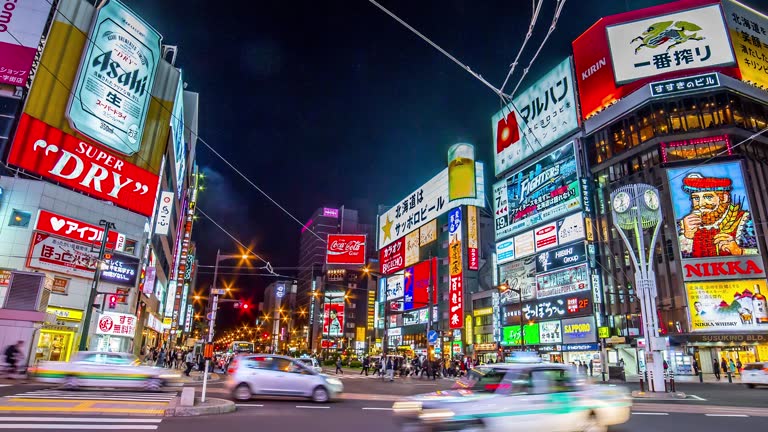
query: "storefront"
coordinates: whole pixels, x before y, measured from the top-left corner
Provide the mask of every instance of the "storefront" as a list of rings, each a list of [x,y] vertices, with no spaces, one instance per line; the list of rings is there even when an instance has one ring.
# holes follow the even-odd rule
[[[142,333],[142,345],[148,349],[152,347],[158,347],[162,340],[163,327],[162,320],[151,313],[146,313],[147,317],[147,320]]]
[[[501,361],[499,351],[496,343],[479,343],[474,345],[474,352],[477,360],[481,363],[495,363]]]
[[[36,349],[34,362],[45,361],[69,361],[74,346],[76,341],[83,315],[83,311],[79,310],[49,306],[45,311],[56,316],[56,324],[44,324],[40,331],[39,341]]]
[[[565,364],[571,364],[576,366],[579,373],[588,373],[589,369],[588,368],[590,361],[593,363],[593,373],[598,373],[601,371],[600,348],[598,343],[587,343],[585,344],[566,344],[562,345],[562,359]]]
[[[768,361],[768,334],[729,334],[713,335],[692,334],[681,336],[685,349],[691,360],[696,359],[701,370],[705,373],[713,373],[713,361],[720,363],[724,358],[728,363],[731,359],[736,364],[739,360],[743,365],[751,362],[762,361]]]
[[[104,312],[99,315],[96,331],[96,350],[108,352],[129,352],[132,350],[137,321],[136,316],[129,314],[110,312]]]

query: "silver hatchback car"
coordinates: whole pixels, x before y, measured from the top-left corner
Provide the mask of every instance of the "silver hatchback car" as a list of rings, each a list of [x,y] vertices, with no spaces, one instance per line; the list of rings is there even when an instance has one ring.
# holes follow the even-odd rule
[[[274,396],[305,397],[309,398],[315,402],[322,403],[337,399],[344,389],[341,380],[316,372],[297,360],[286,356],[267,354],[248,354],[238,356],[233,360],[227,372],[226,386],[235,400],[248,400],[254,396]]]

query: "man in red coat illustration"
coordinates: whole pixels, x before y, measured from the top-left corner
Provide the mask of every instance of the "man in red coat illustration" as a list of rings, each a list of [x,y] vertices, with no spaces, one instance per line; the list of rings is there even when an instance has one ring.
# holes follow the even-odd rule
[[[694,258],[739,255],[757,255],[756,240],[749,210],[743,209],[743,202],[734,202],[732,195],[732,181],[728,178],[705,177],[699,173],[691,173],[682,180],[682,189],[691,196],[691,212],[679,220],[679,239],[682,256],[686,258]]]

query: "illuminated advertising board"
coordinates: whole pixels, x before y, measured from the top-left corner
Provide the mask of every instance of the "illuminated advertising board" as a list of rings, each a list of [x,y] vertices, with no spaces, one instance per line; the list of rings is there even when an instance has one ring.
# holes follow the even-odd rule
[[[464,311],[463,302],[464,298],[463,283],[462,238],[462,212],[460,207],[451,210],[449,214],[449,325],[451,329],[461,329],[464,325]]]
[[[616,83],[620,85],[635,80],[675,71],[730,65],[735,61],[719,5],[709,6],[687,10],[606,27]]]
[[[99,8],[91,30],[69,103],[67,114],[73,128],[95,141],[123,154],[131,155],[139,151],[161,51],[161,35],[142,19],[117,0],[109,0]]]
[[[691,332],[739,332],[759,330],[768,331],[768,304],[765,296],[768,292],[765,278],[764,279],[698,282],[691,282],[685,283],[687,295]]]
[[[588,315],[593,313],[592,299],[588,290],[556,297],[523,302],[522,311],[519,304],[508,304],[503,306],[502,311],[502,316],[505,325],[512,324],[517,322],[522,312],[522,317],[526,321],[535,321]]]
[[[174,164],[177,183],[177,192],[180,196],[184,187],[184,182],[187,168],[186,163],[187,155],[187,151],[185,139],[184,106],[183,100],[184,98],[184,89],[183,74],[180,72],[170,125],[171,129],[174,152]]]
[[[521,345],[521,338],[520,325],[513,325],[509,326],[502,327],[502,339],[501,344],[505,346],[517,346]],[[526,323],[524,327],[524,333],[525,345],[536,345],[540,343],[540,329],[538,323]]]
[[[467,222],[468,238],[467,242],[468,266],[469,270],[479,270],[479,255],[478,232],[477,208],[473,206],[467,206]]]
[[[500,293],[501,297],[500,300],[501,304],[520,303],[520,296],[525,301],[536,298],[536,284],[535,280],[536,268],[536,257],[528,257],[526,258],[514,261],[499,266],[499,282],[508,285],[510,289]],[[520,294],[514,292],[519,290]]]
[[[400,238],[395,242],[381,248],[379,252],[380,256],[379,260],[381,273],[386,275],[394,273],[401,270],[405,267],[405,243],[404,238]]]
[[[515,259],[514,239],[506,239],[508,240],[503,240],[496,243],[497,264],[502,264],[510,261]]]
[[[135,315],[112,312],[103,312],[99,314],[96,330],[96,334],[133,338],[134,336],[137,320]]]
[[[416,230],[406,235],[405,240],[405,265],[409,266],[419,261],[420,243],[420,235],[419,230]]]
[[[427,245],[437,239],[437,220],[433,220],[419,228],[419,246],[422,247]]]
[[[537,254],[536,259],[536,269],[537,273],[543,273],[569,266],[586,262],[586,250],[584,242],[578,242],[573,244],[542,252]]]
[[[327,234],[326,264],[366,265],[366,234]]]
[[[449,169],[446,168],[430,180],[379,217],[379,234],[378,245],[379,249],[398,240],[410,232],[423,226],[450,210],[463,205],[470,205],[484,208],[485,204],[484,194],[485,190],[483,163],[475,162],[476,197],[450,200],[449,191]]]
[[[673,212],[678,230],[678,243],[682,260],[685,280],[716,280],[755,277],[766,277],[758,246],[758,242],[752,215],[752,209],[740,162],[718,163],[667,169]]]
[[[540,339],[540,343],[545,344],[557,344],[561,343],[562,339],[562,331],[561,323],[559,320],[555,321],[539,322]]]
[[[106,268],[102,269],[100,277],[103,281],[132,287],[136,285],[140,262],[138,258],[123,255],[113,254],[111,258],[104,261]]]
[[[741,72],[742,80],[763,89],[768,88],[768,47],[768,16],[735,0],[723,0],[722,3],[734,53]]]
[[[430,280],[430,272],[432,275],[432,282],[433,304],[437,304],[437,276],[436,271],[431,273],[430,264],[436,265],[436,258],[430,261],[424,261],[406,269],[403,281],[404,285],[404,304],[403,309],[407,311],[414,309],[427,307],[429,302]]]
[[[151,216],[157,194],[158,176],[119,158],[26,114],[21,114],[13,145],[9,154],[9,163],[75,190],[109,202],[145,216]]]
[[[397,274],[386,278],[386,300],[391,300],[405,297],[404,296],[404,292],[405,288],[404,283],[404,274]]]
[[[587,263],[558,270],[547,273],[536,275],[536,292],[539,299],[583,291],[590,289],[590,280],[588,267]]]
[[[669,78],[690,74],[691,69],[680,68],[697,63],[709,71],[717,71],[737,78],[741,75],[735,66],[705,66],[718,57],[728,56],[726,51],[714,53],[712,47],[722,47],[723,43],[729,52],[728,39],[722,40],[722,18],[711,27],[708,20],[716,18],[712,12],[705,11],[706,20],[697,22],[702,4],[715,4],[716,9],[719,2],[706,0],[681,0],[619,14],[603,17],[573,42],[574,65],[582,115],[585,119],[589,118],[648,83],[656,76]],[[627,32],[621,40],[615,38],[617,58],[624,59],[621,75],[624,79],[631,75],[629,69],[648,69],[648,78],[641,78],[623,85],[616,85],[613,66],[617,59],[612,59],[606,27],[614,27],[614,31],[622,29],[617,25],[628,23]],[[668,31],[671,37],[653,38],[653,30],[649,30],[649,23],[668,24],[661,32]],[[681,23],[668,17],[682,11],[692,11],[696,21]],[[698,41],[690,37],[696,32],[696,38],[703,36],[705,29],[709,36],[715,38],[709,48],[710,57],[706,58],[706,44],[710,42],[709,38]],[[693,24],[703,29],[694,31],[674,26],[676,22],[680,25]],[[667,66],[665,53],[670,56],[670,67],[656,69],[656,65]],[[650,57],[651,65],[635,67],[635,63],[645,63]],[[668,48],[675,43],[674,39],[685,40],[679,46]],[[635,28],[634,23],[646,22],[645,27]],[[692,62],[687,52],[675,53],[690,49],[693,56]],[[635,53],[636,48],[643,43],[647,45]],[[653,55],[660,56],[654,64]],[[652,70],[662,74],[650,75]],[[697,57],[696,48],[700,51]]]
[[[594,316],[565,319],[561,320],[562,326],[562,343],[567,344],[582,344],[593,343],[597,341],[597,331]]]
[[[0,84],[8,84],[18,86],[24,86],[27,81],[34,59],[38,49],[43,31],[53,3],[48,0],[30,0],[20,1],[10,0],[3,3],[4,7],[0,13]]]
[[[506,193],[508,209],[506,225],[509,233],[514,233],[554,219],[581,208],[581,197],[578,167],[574,143],[570,142],[548,154],[532,164],[506,178],[506,192],[502,188],[493,190],[497,193]],[[501,225],[497,216],[496,230]],[[494,203],[498,203],[499,199],[495,196]]]
[[[335,300],[327,299],[323,306],[324,313],[323,316],[323,335],[333,337],[343,337],[345,312],[345,306],[343,296]]]
[[[495,136],[495,172],[497,176],[513,166],[522,162],[535,153],[545,148],[578,128],[579,124],[576,101],[576,95],[570,58],[566,58],[529,88],[517,94],[513,101],[492,117],[493,138]]]
[[[79,220],[41,209],[39,212],[35,227],[36,230],[54,234],[72,240],[92,244],[100,245],[104,234],[104,229],[100,227]],[[108,235],[107,244],[107,248],[119,251],[123,251],[125,247],[126,238],[124,234],[111,230]]]
[[[98,253],[94,250],[93,246],[69,241],[43,233],[35,232],[32,237],[27,263],[27,267],[68,274],[85,278],[92,278],[98,261]]]

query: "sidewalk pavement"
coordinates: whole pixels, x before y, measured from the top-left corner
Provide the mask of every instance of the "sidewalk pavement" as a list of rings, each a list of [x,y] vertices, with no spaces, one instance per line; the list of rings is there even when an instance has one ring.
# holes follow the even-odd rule
[[[703,381],[700,381],[699,376],[689,375],[674,375],[673,377],[676,383],[696,383],[717,384],[731,384],[728,379],[728,375],[722,375],[719,381],[714,374],[703,374]],[[637,383],[640,381],[641,375],[632,374],[626,376],[626,382],[631,383]],[[597,383],[602,382],[602,377],[600,373],[596,373],[591,377],[586,378],[592,382]],[[732,384],[741,384],[741,378],[738,374],[732,377]],[[608,380],[611,382],[624,382],[619,380]]]

